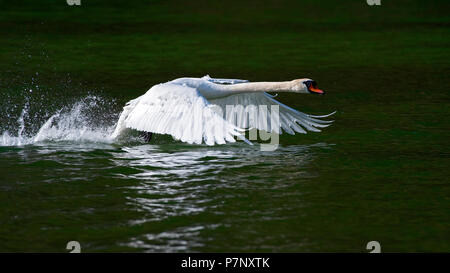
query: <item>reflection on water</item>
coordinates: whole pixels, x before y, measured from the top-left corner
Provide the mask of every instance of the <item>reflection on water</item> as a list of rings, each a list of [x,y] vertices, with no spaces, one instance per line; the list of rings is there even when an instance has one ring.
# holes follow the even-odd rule
[[[154,145],[145,145],[123,148],[120,153],[114,153],[113,163],[117,166],[133,168],[136,172],[129,174],[116,174],[121,177],[135,179],[140,182],[127,188],[134,194],[126,197],[129,203],[135,206],[146,217],[132,220],[129,224],[134,225],[154,221],[162,221],[169,218],[198,215],[202,213],[211,214],[220,214],[220,206],[228,199],[238,198],[242,191],[242,198],[246,198],[245,193],[253,189],[271,191],[289,186],[301,177],[307,178],[312,176],[304,169],[313,156],[311,149],[315,147],[326,147],[325,143],[311,146],[293,146],[283,147],[274,152],[267,153],[243,144],[216,148],[191,146],[175,150],[164,148]],[[207,226],[199,225],[180,227],[167,231],[145,234],[131,239],[126,245],[133,247],[142,248],[152,251],[187,251],[196,247],[202,243],[198,241],[201,229],[215,229],[228,223],[211,223]],[[254,221],[263,220],[277,220],[282,219],[283,215],[277,215],[277,208],[273,208],[269,211],[255,209],[251,211],[245,211],[236,216],[236,221],[240,217],[254,217]],[[289,192],[279,192],[283,195],[289,195]]]
[[[198,238],[201,236],[200,231],[206,228],[202,226],[194,226],[192,227],[187,227],[177,228],[172,231],[166,231],[156,234],[151,234],[151,233],[143,235],[138,238],[131,238],[131,240],[123,245],[134,248],[143,249],[153,252],[184,252],[189,251],[197,247],[202,247],[203,245]]]
[[[240,145],[219,146],[215,147],[193,146],[171,150],[167,147],[162,147],[155,145],[145,145],[130,147],[125,147],[121,149],[121,153],[114,153],[114,163],[119,166],[126,166],[133,167],[141,171],[131,177],[148,181],[156,180],[161,182],[160,178],[169,178],[173,176],[184,179],[194,178],[201,179],[206,174],[205,180],[213,175],[221,173],[226,168],[242,168],[251,166],[256,167],[263,165],[269,168],[278,166],[282,163],[289,165],[301,166],[305,164],[310,155],[306,152],[310,146],[293,146],[283,147],[273,152],[265,153],[256,148],[244,144]]]
[[[42,142],[20,147],[0,147],[0,162],[7,182],[0,185],[4,191],[12,193],[19,188],[23,191],[38,192],[43,195],[32,202],[43,203],[51,207],[47,211],[29,211],[22,217],[19,206],[13,214],[19,218],[38,219],[43,214],[61,211],[78,215],[79,221],[69,225],[78,225],[83,231],[93,224],[106,227],[112,223],[97,220],[107,214],[117,215],[112,224],[126,227],[126,232],[134,227],[146,227],[141,231],[132,233],[114,242],[96,242],[106,250],[116,246],[149,251],[192,251],[204,245],[207,240],[204,234],[217,229],[238,226],[248,221],[257,222],[266,222],[282,220],[287,216],[279,212],[290,208],[264,204],[265,193],[274,199],[292,199],[300,206],[299,192],[292,192],[287,189],[314,175],[307,170],[308,163],[314,158],[314,150],[330,147],[325,144],[286,146],[272,152],[262,152],[256,147],[241,143],[211,147],[173,143],[161,145],[138,144],[123,146],[107,143],[58,141],[60,142]],[[49,223],[38,227],[44,231],[56,228]],[[10,162],[17,162],[14,171],[8,175],[6,169],[14,165]],[[59,229],[64,230],[69,223],[60,223]],[[65,192],[60,196],[53,191],[57,188]],[[85,218],[87,213],[95,218]],[[16,226],[15,220],[11,220],[10,224]],[[236,208],[228,211],[230,206]]]

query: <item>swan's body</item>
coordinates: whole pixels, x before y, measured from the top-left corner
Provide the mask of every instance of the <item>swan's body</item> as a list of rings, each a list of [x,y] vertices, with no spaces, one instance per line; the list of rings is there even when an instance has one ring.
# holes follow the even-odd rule
[[[117,137],[127,128],[135,129],[141,131],[160,134],[171,134],[174,138],[184,142],[200,144],[204,142],[209,145],[222,144],[235,141],[234,135],[249,143],[242,135],[243,130],[250,128],[281,134],[282,130],[290,134],[301,133],[308,131],[321,132],[318,128],[329,126],[330,121],[325,121],[318,119],[331,115],[319,116],[308,115],[293,109],[275,100],[267,92],[324,93],[315,87],[315,82],[305,79],[283,82],[259,82],[251,83],[244,80],[220,79],[214,79],[206,76],[202,78],[180,78],[166,83],[155,85],[143,95],[127,103],[118,121],[113,137]],[[278,105],[279,113],[279,123],[273,124],[271,117],[275,112],[271,109],[271,105]],[[307,83],[313,82],[314,87]],[[249,106],[254,106],[251,112]],[[221,109],[226,116],[222,115]]]

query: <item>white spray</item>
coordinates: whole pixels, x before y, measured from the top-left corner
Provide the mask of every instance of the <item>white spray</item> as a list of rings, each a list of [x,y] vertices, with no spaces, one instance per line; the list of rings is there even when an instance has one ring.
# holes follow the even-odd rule
[[[93,115],[88,113],[93,110],[99,110],[101,99],[95,96],[88,96],[75,103],[70,107],[64,107],[59,110],[44,122],[40,127],[36,134],[28,135],[26,133],[27,126],[36,126],[36,124],[27,124],[26,120],[29,115],[29,101],[26,100],[20,115],[17,120],[18,128],[16,134],[6,131],[0,133],[0,146],[20,146],[27,145],[39,142],[52,141],[78,141],[110,143],[113,142],[111,135],[114,129],[114,124],[108,125],[104,123],[96,124],[92,121]]]

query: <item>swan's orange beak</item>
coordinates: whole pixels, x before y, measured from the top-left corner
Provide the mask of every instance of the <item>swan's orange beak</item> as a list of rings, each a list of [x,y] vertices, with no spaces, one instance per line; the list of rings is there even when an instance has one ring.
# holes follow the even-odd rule
[[[318,94],[324,94],[326,93],[322,90],[314,87],[310,87],[309,90],[310,92]]]
[[[317,83],[314,81],[308,81],[306,84],[309,92],[315,94],[320,94],[322,95],[326,93],[322,90],[317,88]]]

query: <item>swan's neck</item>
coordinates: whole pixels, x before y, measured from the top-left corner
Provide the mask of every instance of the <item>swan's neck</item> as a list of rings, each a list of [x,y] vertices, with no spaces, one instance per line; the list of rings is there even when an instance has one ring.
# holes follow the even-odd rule
[[[262,82],[242,83],[230,85],[218,85],[221,91],[229,92],[235,94],[235,93],[258,92],[294,92],[292,89],[292,81],[285,81],[283,82]]]

